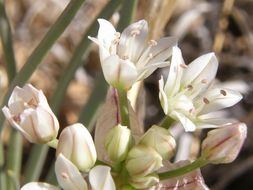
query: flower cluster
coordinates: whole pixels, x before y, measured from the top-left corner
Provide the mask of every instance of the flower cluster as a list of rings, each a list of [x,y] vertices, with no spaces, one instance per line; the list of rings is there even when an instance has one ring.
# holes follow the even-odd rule
[[[201,56],[188,65],[185,64],[175,38],[169,37],[163,38],[157,41],[148,40],[148,28],[146,20],[142,20],[132,24],[124,30],[121,34],[115,30],[111,23],[103,19],[98,19],[100,26],[97,38],[88,37],[99,45],[99,51],[102,68],[106,81],[112,86],[108,91],[108,95],[98,115],[95,131],[94,140],[86,127],[78,123],[66,127],[58,134],[59,124],[56,117],[50,108],[42,91],[35,88],[31,85],[26,85],[22,88],[16,86],[9,100],[8,105],[2,109],[4,114],[11,125],[23,134],[26,139],[32,143],[47,144],[56,149],[55,173],[60,187],[66,190],[111,190],[122,189],[126,190],[139,189],[157,190],[164,189],[208,189],[200,172],[200,168],[208,163],[216,164],[232,162],[237,156],[247,135],[247,128],[245,124],[229,118],[219,117],[218,111],[224,108],[232,106],[241,100],[242,96],[239,92],[229,89],[215,86],[214,81],[218,66],[217,57],[212,53]],[[159,83],[159,98],[166,117],[161,123],[155,124],[145,131],[139,120],[138,115],[132,107],[127,94],[135,82],[143,80],[160,67],[169,67],[169,72],[165,85],[162,77]],[[175,123],[180,123],[187,133],[202,128],[218,128],[209,131],[201,146],[201,153],[195,161],[183,160],[174,163],[170,161],[176,155],[176,140],[172,135],[169,129]],[[59,188],[50,184],[38,182],[32,182],[23,186],[21,190],[43,189],[54,190]]]

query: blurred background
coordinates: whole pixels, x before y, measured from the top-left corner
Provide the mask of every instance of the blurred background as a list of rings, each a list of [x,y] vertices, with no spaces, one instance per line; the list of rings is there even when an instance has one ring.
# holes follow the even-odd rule
[[[219,59],[219,68],[216,80],[226,83],[243,94],[244,98],[239,104],[228,110],[227,115],[232,116],[248,124],[248,137],[238,158],[233,163],[226,165],[212,165],[205,167],[202,171],[207,185],[214,190],[253,190],[253,132],[252,128],[253,118],[253,97],[252,93],[253,79],[253,0],[209,0],[139,0],[134,20],[145,19],[149,22],[150,39],[157,39],[163,36],[176,36],[179,40],[178,44],[182,51],[186,64],[204,53],[214,51]],[[57,18],[68,4],[69,0],[5,0],[7,13],[10,21],[13,34],[14,47],[18,70],[22,67],[31,53]],[[74,19],[60,38],[53,46],[48,54],[29,81],[38,88],[43,90],[47,97],[51,97],[53,92],[62,73],[67,66],[74,50],[85,32],[96,18],[98,14],[107,3],[107,0],[86,0]],[[94,88],[96,79],[101,73],[100,64],[96,46],[92,43],[81,67],[77,69],[75,76],[68,87],[67,92],[59,112],[59,119],[62,127],[77,121],[80,113]],[[158,81],[161,75],[167,73],[166,69],[160,69],[147,79],[141,89],[146,95],[146,99],[141,101],[147,106],[140,111],[145,120],[145,127],[158,122],[163,116],[158,97]],[[6,91],[8,82],[2,48],[0,45],[0,92]],[[190,148],[192,158],[198,152],[199,142],[203,135],[197,132],[191,140],[192,144]],[[26,164],[31,144],[24,141],[24,152],[23,163]],[[3,135],[4,143],[7,149],[9,140],[9,129],[5,128]],[[119,20],[119,13],[115,12],[110,20],[116,25]],[[50,151],[48,161],[52,160],[54,155]]]

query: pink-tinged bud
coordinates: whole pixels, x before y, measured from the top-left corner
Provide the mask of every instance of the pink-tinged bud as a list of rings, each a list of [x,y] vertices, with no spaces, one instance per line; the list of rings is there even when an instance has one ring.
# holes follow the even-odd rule
[[[153,148],[145,146],[146,145],[137,145],[133,147],[128,154],[126,162],[126,167],[128,171],[130,176],[145,176],[150,174],[157,170],[161,167],[163,166],[162,163],[162,158],[159,153],[154,150]]]
[[[143,189],[154,186],[156,184],[159,182],[159,178],[157,174],[151,174],[143,177],[142,176],[140,177],[133,176],[132,179],[131,177],[129,182],[134,188],[139,189]]]
[[[147,145],[145,146],[151,147],[155,150],[161,155],[164,160],[169,160],[174,154],[176,143],[174,139],[170,133],[169,132],[169,131],[161,127],[153,125],[145,134],[144,134],[139,143],[140,144]]]
[[[247,135],[247,126],[243,123],[235,123],[225,127],[213,130],[209,132],[208,133],[202,144],[202,157],[214,164],[227,163],[229,163],[235,160],[242,146]]]
[[[5,106],[2,110],[6,118],[12,126],[22,133],[27,140],[33,143],[38,143],[40,144],[47,143],[55,139],[58,133],[59,125],[58,121],[56,117],[52,111],[49,106],[46,98],[42,91],[35,88],[32,85],[28,84],[23,87],[24,88],[15,87],[12,93],[8,102],[8,107]]]
[[[64,190],[88,190],[87,184],[82,175],[79,171],[77,167],[70,161],[61,154],[58,155],[55,164],[55,171],[58,183]]]
[[[105,147],[107,152],[109,156],[112,161],[117,162],[123,161],[126,157],[132,143],[132,138],[130,129],[129,129],[125,126],[121,126],[119,123],[118,125],[110,130],[106,136],[105,143]]]
[[[93,140],[88,130],[82,124],[78,123],[76,123],[65,128],[60,135],[58,145],[56,151],[57,156],[61,153],[68,159],[75,164],[77,168],[81,171],[86,172],[90,170],[94,165],[96,161],[97,157],[95,146],[93,142]]]

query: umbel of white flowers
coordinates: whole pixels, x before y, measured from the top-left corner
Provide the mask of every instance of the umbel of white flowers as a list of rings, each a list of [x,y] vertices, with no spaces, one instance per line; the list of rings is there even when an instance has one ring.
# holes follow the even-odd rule
[[[221,89],[213,85],[218,66],[218,62],[214,53],[210,53],[203,55],[196,59],[188,65],[185,65],[181,51],[178,47],[173,47],[171,64],[167,80],[164,86],[163,78],[159,81],[160,97],[161,104],[165,113],[174,119],[180,121],[186,131],[193,131],[197,128],[215,128],[218,126],[231,123],[231,119],[227,119],[219,116],[219,114],[215,114],[214,112],[234,105],[242,99],[242,95],[238,92],[228,89]]]
[[[104,75],[107,82],[113,86],[117,88],[125,89],[129,89],[136,81],[143,80],[151,74],[158,68],[164,67],[169,65],[168,59],[171,55],[171,48],[177,44],[177,40],[173,37],[168,37],[162,38],[158,41],[152,40],[148,41],[148,25],[145,20],[141,20],[132,24],[125,29],[121,34],[117,32],[111,23],[103,19],[98,19],[99,25],[100,25],[97,38],[89,37],[94,42],[99,45],[99,51],[101,64]]]

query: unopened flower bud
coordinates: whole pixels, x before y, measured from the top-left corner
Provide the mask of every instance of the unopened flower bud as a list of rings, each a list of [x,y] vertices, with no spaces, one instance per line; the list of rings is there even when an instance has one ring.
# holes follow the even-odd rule
[[[154,150],[153,148],[145,146],[146,145],[136,145],[136,146],[132,148],[128,154],[126,162],[126,167],[131,177],[132,176],[145,176],[152,173],[157,170],[164,165],[162,163],[162,158],[159,153]]]
[[[119,123],[118,125],[110,130],[107,135],[105,141],[105,147],[109,156],[112,161],[117,162],[123,161],[126,157],[129,149],[132,143],[132,138],[130,129],[129,129],[125,126],[121,126]]]
[[[87,184],[83,177],[75,165],[61,154],[60,153],[57,157],[55,164],[55,171],[58,182],[61,187],[65,190],[86,190],[88,189]]]
[[[36,182],[31,182],[26,184],[19,190],[59,190],[61,189],[57,187],[49,184],[48,183]]]
[[[174,139],[170,133],[169,132],[169,131],[164,128],[157,126],[154,125],[144,134],[139,143],[145,145],[154,149],[161,155],[164,160],[167,160],[171,158],[174,154],[176,143]]]
[[[78,123],[76,123],[65,128],[60,135],[56,153],[58,155],[61,153],[68,159],[76,165],[78,169],[84,172],[86,172],[90,170],[94,165],[96,161],[97,157],[95,146],[93,142],[93,140],[88,130],[82,124]]]
[[[6,118],[12,126],[22,133],[27,140],[33,143],[37,143],[41,144],[49,142],[55,139],[58,133],[59,125],[58,121],[56,117],[52,111],[49,106],[46,98],[41,90],[38,90],[31,85],[27,83],[23,88],[15,87],[12,93],[8,102],[8,107],[5,106],[2,110]]]
[[[247,128],[245,124],[243,123],[236,123],[228,126],[210,131],[207,136],[204,140],[202,144],[202,157],[214,164],[225,163],[229,163],[235,160],[240,150],[247,135]]]
[[[159,178],[157,174],[151,174],[143,177],[142,176],[138,177],[135,176],[131,178],[129,182],[133,187],[137,189],[141,189],[148,188],[153,186],[159,182]]]

